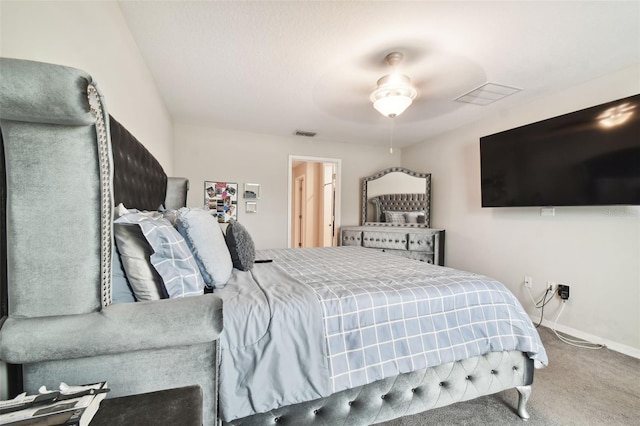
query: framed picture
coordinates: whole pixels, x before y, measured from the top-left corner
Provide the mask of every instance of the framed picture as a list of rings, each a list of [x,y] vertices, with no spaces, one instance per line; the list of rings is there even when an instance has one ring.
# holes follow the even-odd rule
[[[246,212],[249,213],[257,213],[257,202],[249,201],[247,201],[246,204]]]
[[[204,181],[205,197],[205,208],[209,209],[213,215],[217,217],[218,221],[222,223],[228,222],[231,220],[237,220],[238,183],[210,181]]]
[[[260,197],[260,184],[246,183],[244,185],[244,198],[247,199],[259,199]]]

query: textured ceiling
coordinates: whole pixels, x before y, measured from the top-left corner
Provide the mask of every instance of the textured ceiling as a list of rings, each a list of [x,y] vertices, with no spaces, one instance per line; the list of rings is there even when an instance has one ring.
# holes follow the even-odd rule
[[[319,132],[315,139],[387,146],[393,121],[375,112],[368,97],[380,77],[389,72],[383,58],[391,51],[401,51],[405,57],[400,69],[412,79],[420,94],[406,112],[394,120],[394,146],[409,145],[545,94],[552,93],[640,62],[640,1],[531,2],[439,1],[404,2],[280,1],[228,2],[210,1],[120,1],[120,7],[143,56],[175,121],[180,122],[278,135],[291,135],[297,128]],[[520,92],[485,107],[454,102],[455,98],[489,81],[524,89]]]

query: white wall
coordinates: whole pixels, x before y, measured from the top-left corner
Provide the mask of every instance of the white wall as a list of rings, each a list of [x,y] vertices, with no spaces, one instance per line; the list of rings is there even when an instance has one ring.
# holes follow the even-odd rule
[[[54,63],[82,69],[87,72],[96,80],[105,97],[109,112],[146,146],[160,162],[168,175],[173,173],[173,138],[172,120],[162,100],[150,73],[142,58],[116,2],[63,2],[1,1],[0,6],[0,56]]]
[[[258,213],[252,214],[245,213],[244,200],[239,200],[238,220],[244,224],[252,235],[258,248],[283,248],[288,246],[287,236],[288,222],[288,167],[289,155],[294,155],[341,159],[341,225],[358,225],[360,221],[360,178],[389,167],[400,166],[400,153],[390,155],[385,147],[368,148],[362,145],[326,142],[322,140],[291,136],[281,137],[175,123],[175,153],[174,168],[176,175],[189,177],[191,186],[188,198],[188,206],[202,206],[204,201],[204,180],[237,182],[240,188],[246,183],[256,183],[261,185],[258,203]]]
[[[571,285],[571,295],[559,321],[559,328],[609,344],[611,348],[640,357],[640,207],[559,207],[554,217],[540,217],[540,208],[481,208],[479,137],[635,94],[640,93],[640,64],[546,98],[540,98],[524,106],[502,111],[493,117],[402,150],[402,166],[412,169],[424,169],[433,175],[433,226],[446,229],[446,261],[448,266],[492,276],[506,284],[518,297],[532,317],[540,318],[521,284],[525,274],[534,278],[533,293],[540,296],[548,280]],[[552,325],[559,311],[560,302],[557,298],[545,309],[544,318]]]

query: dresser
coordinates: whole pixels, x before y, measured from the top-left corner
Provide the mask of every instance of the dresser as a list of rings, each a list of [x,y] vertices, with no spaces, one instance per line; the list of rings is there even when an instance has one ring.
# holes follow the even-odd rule
[[[445,231],[440,229],[422,228],[394,227],[368,226],[347,226],[341,228],[340,242],[342,246],[360,246],[378,250],[392,254],[426,262],[432,264],[444,266],[444,253]]]

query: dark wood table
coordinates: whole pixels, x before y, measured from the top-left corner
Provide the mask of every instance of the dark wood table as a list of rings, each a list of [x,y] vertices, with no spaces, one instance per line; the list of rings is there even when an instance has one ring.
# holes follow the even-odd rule
[[[195,385],[184,387],[114,398],[108,398],[102,401],[99,408],[89,426],[138,426],[155,425],[202,426],[203,422],[202,416],[203,398],[200,386]]]

